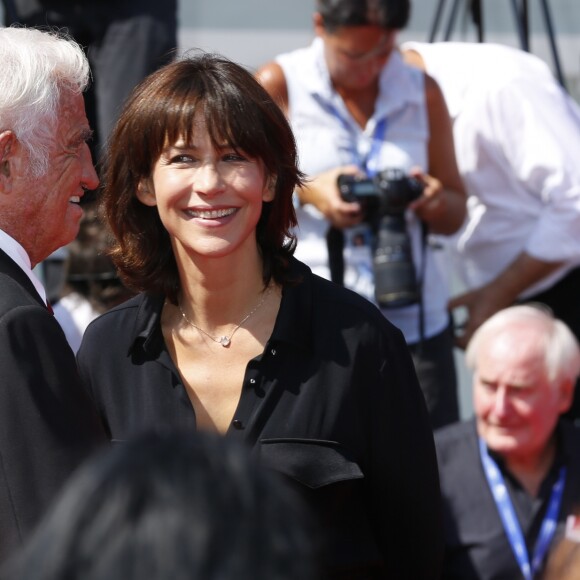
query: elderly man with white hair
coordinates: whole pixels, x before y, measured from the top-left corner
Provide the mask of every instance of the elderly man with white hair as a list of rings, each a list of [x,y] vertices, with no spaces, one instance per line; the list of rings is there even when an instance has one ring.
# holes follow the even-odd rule
[[[480,579],[533,579],[543,568],[553,539],[564,528],[567,517],[580,503],[580,430],[559,416],[570,407],[575,381],[580,372],[580,349],[574,336],[565,324],[554,318],[548,310],[521,304],[502,310],[487,320],[472,337],[466,353],[467,362],[474,372],[474,420],[455,424],[439,430],[435,435],[442,489],[446,551],[443,578]]]
[[[85,190],[96,188],[98,182],[86,141],[91,134],[85,112],[83,93],[89,78],[88,61],[77,44],[59,35],[22,28],[0,28],[0,60],[2,67],[0,78],[0,560],[10,555],[27,536],[68,477],[84,459],[106,440],[96,409],[81,384],[73,354],[47,302],[45,290],[32,268],[58,248],[72,241],[77,234],[82,213],[79,202]]]

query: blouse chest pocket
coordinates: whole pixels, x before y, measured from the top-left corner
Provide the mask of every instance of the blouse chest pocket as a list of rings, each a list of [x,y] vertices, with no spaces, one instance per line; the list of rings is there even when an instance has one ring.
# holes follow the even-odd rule
[[[320,540],[323,550],[323,558],[328,557],[334,567],[355,571],[348,578],[376,578],[369,571],[381,566],[381,558],[373,531],[372,512],[369,508],[369,495],[365,490],[365,477],[363,471],[350,452],[337,442],[322,440],[281,438],[260,440],[260,455],[262,463],[285,476],[291,482],[321,526]]]
[[[266,466],[287,476],[310,489],[318,489],[336,483],[363,479],[364,475],[359,465],[345,448],[336,442],[323,440],[290,438],[260,439],[260,454],[261,460]]]

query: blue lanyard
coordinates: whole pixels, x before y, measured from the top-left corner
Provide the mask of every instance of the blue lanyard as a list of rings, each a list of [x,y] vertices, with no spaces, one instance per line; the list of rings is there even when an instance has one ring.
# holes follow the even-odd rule
[[[365,173],[368,177],[372,177],[377,174],[379,170],[377,167],[381,148],[385,139],[388,123],[387,118],[383,118],[377,123],[373,133],[371,146],[369,151],[365,158],[361,160],[356,147],[355,143],[353,143],[353,159],[354,163],[363,169]],[[332,103],[324,103],[323,106],[333,115],[337,118],[343,127],[348,133],[353,134],[353,127],[343,117]]]
[[[381,148],[384,141],[387,129],[387,119],[383,118],[377,124],[373,134],[371,148],[364,162],[364,167],[366,172],[369,177],[373,177],[378,171],[377,167]]]
[[[566,469],[564,465],[560,470],[558,480],[553,486],[547,510],[542,523],[539,535],[534,548],[533,558],[530,565],[529,557],[521,527],[519,523],[503,477],[496,463],[489,455],[484,441],[480,437],[479,442],[480,454],[485,474],[507,536],[519,566],[525,579],[532,580],[539,571],[555,532],[566,478]]]

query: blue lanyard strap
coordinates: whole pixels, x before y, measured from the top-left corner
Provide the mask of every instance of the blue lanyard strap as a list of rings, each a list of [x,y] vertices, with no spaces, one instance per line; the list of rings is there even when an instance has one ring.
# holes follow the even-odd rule
[[[558,479],[553,486],[549,502],[534,549],[533,557],[530,565],[529,557],[521,527],[518,520],[503,477],[496,463],[489,454],[483,439],[479,438],[479,450],[485,474],[511,547],[525,580],[532,580],[539,571],[541,567],[555,532],[566,478],[566,467],[564,466],[560,469]]]
[[[356,139],[353,138],[352,149],[353,163],[359,166],[365,173],[368,177],[372,177],[378,173],[378,161],[380,157],[380,151],[386,136],[388,122],[387,118],[383,118],[377,123],[373,133],[371,146],[369,151],[365,158],[361,159],[356,148]],[[325,102],[321,103],[327,110],[327,111],[336,117],[346,131],[351,134],[353,133],[353,128],[341,114],[333,104],[329,102]]]
[[[372,140],[371,148],[364,162],[364,167],[366,172],[369,177],[373,177],[378,171],[378,161],[380,158],[380,151],[386,134],[387,126],[387,119],[383,118],[376,125]]]

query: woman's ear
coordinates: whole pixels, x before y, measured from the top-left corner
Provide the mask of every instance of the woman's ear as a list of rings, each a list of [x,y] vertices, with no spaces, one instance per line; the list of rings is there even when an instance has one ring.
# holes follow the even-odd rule
[[[263,202],[270,202],[274,200],[277,180],[277,176],[273,175],[267,178],[263,192],[262,198]]]
[[[147,206],[153,207],[157,205],[156,198],[151,181],[148,179],[141,179],[138,186],[137,190],[136,195],[139,200],[142,203]]]

